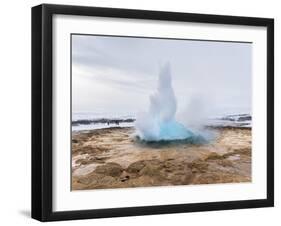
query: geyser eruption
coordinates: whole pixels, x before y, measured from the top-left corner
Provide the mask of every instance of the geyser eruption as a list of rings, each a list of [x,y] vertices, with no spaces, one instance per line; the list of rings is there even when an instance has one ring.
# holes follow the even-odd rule
[[[170,64],[166,63],[161,69],[159,75],[158,82],[158,86],[156,92],[150,96],[150,104],[148,112],[140,113],[137,115],[136,126],[137,135],[141,140],[150,141],[164,141],[179,140],[183,140],[187,139],[194,142],[198,137],[192,132],[183,125],[175,120],[175,114],[177,110],[177,104],[174,92],[172,85],[171,76]]]

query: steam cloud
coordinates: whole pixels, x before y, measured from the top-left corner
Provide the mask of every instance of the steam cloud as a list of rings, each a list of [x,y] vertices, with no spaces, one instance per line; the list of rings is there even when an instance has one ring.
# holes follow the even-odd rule
[[[159,75],[158,82],[158,86],[156,92],[150,96],[150,104],[148,112],[139,113],[137,116],[135,127],[136,125],[137,136],[141,139],[147,141],[154,141],[177,140],[192,139],[196,138],[195,134],[180,123],[176,121],[175,116],[177,109],[177,104],[176,99],[172,85],[170,64],[166,63],[161,69]]]

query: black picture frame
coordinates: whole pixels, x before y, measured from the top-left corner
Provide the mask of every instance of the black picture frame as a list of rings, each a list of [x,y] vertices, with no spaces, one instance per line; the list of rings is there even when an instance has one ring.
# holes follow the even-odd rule
[[[269,207],[274,206],[274,20],[267,18],[260,18],[214,15],[140,10],[75,6],[43,4],[32,8],[32,218],[42,221],[49,221],[114,217],[173,213],[203,211],[236,209],[265,207]],[[187,204],[176,204],[153,206],[84,210],[79,210],[56,212],[52,210],[53,197],[52,192],[52,113],[53,107],[52,80],[52,17],[56,14],[90,16],[118,18],[126,18],[169,21],[173,21],[235,25],[260,26],[267,28],[267,151],[267,199],[216,202]]]

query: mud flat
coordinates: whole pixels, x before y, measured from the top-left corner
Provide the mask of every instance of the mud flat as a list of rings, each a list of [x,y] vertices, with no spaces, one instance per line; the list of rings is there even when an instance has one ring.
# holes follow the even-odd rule
[[[161,143],[146,143],[140,142],[133,136],[134,132],[134,128],[117,128],[96,129],[91,131],[75,132],[72,136],[72,190],[136,187],[176,185],[203,184],[251,182],[251,128],[212,128],[217,134],[215,139],[207,144],[197,145],[193,145],[183,142]]]

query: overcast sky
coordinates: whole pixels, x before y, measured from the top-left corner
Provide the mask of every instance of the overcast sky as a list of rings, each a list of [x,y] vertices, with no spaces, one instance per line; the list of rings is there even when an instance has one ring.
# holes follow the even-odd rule
[[[146,110],[149,96],[156,88],[159,69],[163,63],[170,62],[172,75],[172,81],[178,105],[178,112],[182,111],[194,100],[201,100],[207,106],[214,108],[218,111],[225,109],[251,109],[252,48],[250,43],[239,43],[181,40],[115,37],[80,35],[72,35],[72,104],[74,112],[124,112],[133,113]]]

